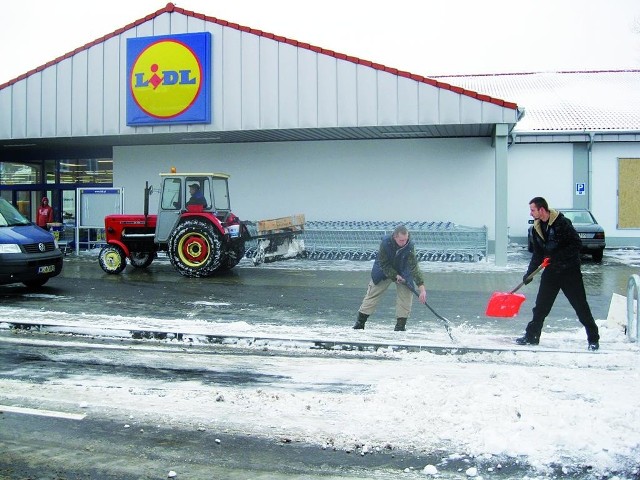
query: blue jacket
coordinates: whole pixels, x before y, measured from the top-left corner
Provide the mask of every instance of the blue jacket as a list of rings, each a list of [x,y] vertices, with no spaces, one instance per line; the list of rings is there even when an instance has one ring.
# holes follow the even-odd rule
[[[187,202],[186,205],[199,205],[206,206],[207,204],[206,200],[203,194],[200,190],[198,190],[194,192],[194,193]]]
[[[371,273],[371,277],[374,284],[378,284],[382,280],[390,278],[394,280],[397,274],[401,275],[409,285],[413,282],[418,286],[423,285],[424,281],[418,265],[414,245],[411,238],[404,247],[399,247],[391,235],[387,235],[382,239],[377,257],[376,258]]]

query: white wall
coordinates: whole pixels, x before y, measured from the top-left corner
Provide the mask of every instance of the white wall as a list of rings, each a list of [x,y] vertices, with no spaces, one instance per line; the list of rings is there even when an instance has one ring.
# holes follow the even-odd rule
[[[592,198],[592,211],[598,222],[603,226],[608,239],[612,239],[617,236],[618,242],[607,242],[608,245],[615,243],[619,245],[628,245],[635,242],[628,242],[624,240],[632,238],[637,240],[640,235],[640,229],[617,229],[618,203],[618,158],[640,158],[640,144],[636,143],[608,142],[610,143],[595,143],[592,152],[592,175],[593,179]]]
[[[525,238],[527,233],[529,215],[528,202],[533,196],[544,196],[552,207],[570,207],[574,206],[575,188],[573,176],[573,144],[516,144],[509,149],[509,200],[508,215],[509,233],[511,238]],[[640,144],[629,142],[594,143],[592,153],[591,196],[591,209],[598,222],[602,225],[606,233],[608,246],[640,246],[640,229],[625,229],[621,230],[617,228],[618,199],[618,158],[640,158]]]
[[[172,165],[182,172],[222,172],[230,174],[231,201],[234,212],[246,221],[303,213],[310,220],[452,221],[460,225],[489,227],[489,238],[494,240],[494,152],[488,139],[416,139],[410,140],[293,142],[243,144],[118,147],[114,149],[114,186],[125,187],[125,213],[142,213],[144,180],[159,187],[159,173],[168,171]],[[535,196],[544,196],[552,207],[572,207],[574,198],[573,163],[573,145],[568,144],[517,144],[509,148],[508,222],[510,239],[515,240],[526,239],[529,216],[528,201]],[[618,143],[594,144],[592,166],[592,211],[606,230],[609,246],[638,243],[640,230],[617,230],[617,158],[622,157],[640,158],[640,144]],[[151,212],[155,213],[158,195],[151,197]]]
[[[125,213],[142,213],[144,180],[159,187],[159,172],[168,172],[172,165],[180,172],[223,172],[231,175],[230,182],[232,209],[241,219],[254,220],[304,213],[308,220],[385,220],[408,221],[452,221],[460,225],[489,227],[489,236],[493,237],[494,213],[494,152],[488,139],[413,139],[407,140],[295,142],[245,144],[114,147],[114,186],[125,188]],[[152,213],[156,211],[158,196],[151,196]]]
[[[529,225],[529,201],[536,196],[542,196],[547,200],[551,208],[562,207],[571,207],[573,203],[573,148],[572,144],[517,144],[510,147],[508,171],[509,184],[508,199],[508,216],[509,234],[511,238],[516,237],[526,238]]]

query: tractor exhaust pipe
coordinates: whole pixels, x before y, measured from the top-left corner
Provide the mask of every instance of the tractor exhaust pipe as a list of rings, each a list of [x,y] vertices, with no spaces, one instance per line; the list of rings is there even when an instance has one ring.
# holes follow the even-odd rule
[[[149,187],[148,181],[145,182],[144,197],[144,208],[145,228],[147,225],[149,210],[149,199],[151,192],[152,187]]]

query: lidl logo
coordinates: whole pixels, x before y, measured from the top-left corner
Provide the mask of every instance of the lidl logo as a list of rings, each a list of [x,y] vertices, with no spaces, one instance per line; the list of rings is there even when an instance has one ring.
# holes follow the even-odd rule
[[[155,37],[133,38],[127,40],[127,125],[147,125],[175,123],[210,123],[211,100],[210,91],[211,65],[211,35],[207,32]]]

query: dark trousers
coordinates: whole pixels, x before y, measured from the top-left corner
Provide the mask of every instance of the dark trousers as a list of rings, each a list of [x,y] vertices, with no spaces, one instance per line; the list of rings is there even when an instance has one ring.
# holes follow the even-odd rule
[[[544,321],[549,313],[560,290],[564,293],[577,315],[579,320],[586,330],[588,342],[593,343],[599,340],[598,328],[593,317],[587,301],[582,274],[579,268],[557,273],[550,270],[545,270],[542,275],[535,305],[533,309],[533,318],[526,328],[526,336],[539,338],[541,333]]]

